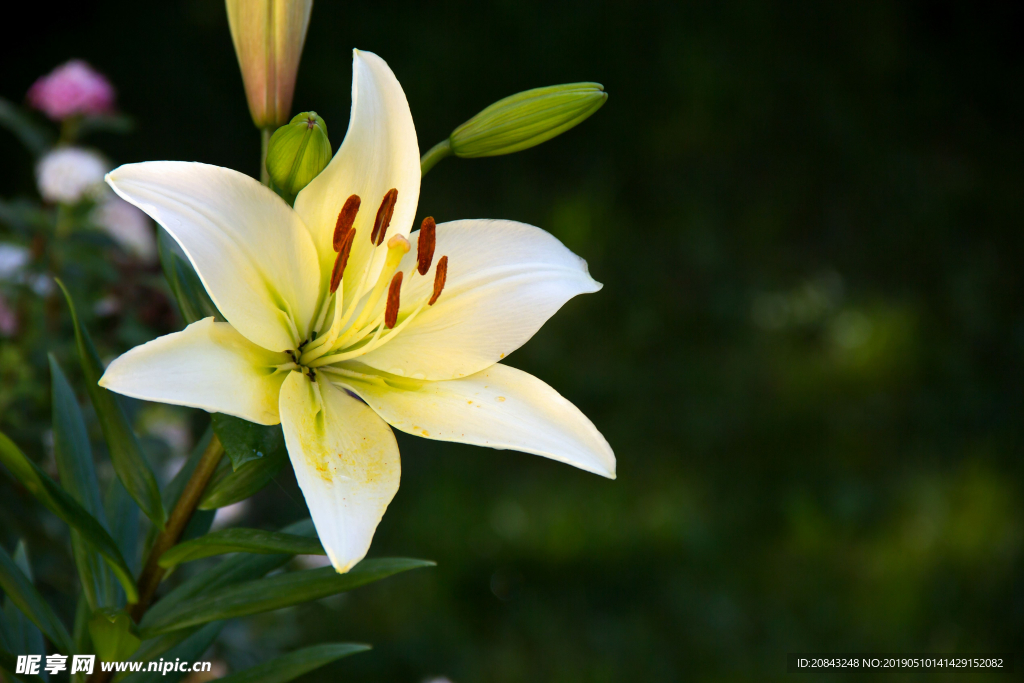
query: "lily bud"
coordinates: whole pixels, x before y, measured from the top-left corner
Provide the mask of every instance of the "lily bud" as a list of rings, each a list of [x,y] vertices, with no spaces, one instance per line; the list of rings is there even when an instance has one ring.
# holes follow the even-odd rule
[[[457,156],[465,158],[493,156],[507,154],[530,148],[548,140],[570,129],[583,121],[599,109],[608,98],[601,84],[596,83],[574,83],[533,89],[510,96],[491,105],[455,129],[449,139],[451,150]]]
[[[331,159],[331,148],[325,122],[314,112],[304,112],[295,116],[288,124],[277,129],[270,139],[266,163],[270,177],[276,186],[288,194],[294,196],[320,173],[327,166]]]
[[[279,126],[287,121],[290,113],[296,76],[312,9],[312,0],[225,0],[232,38],[241,69],[251,115],[256,126],[261,129]]]

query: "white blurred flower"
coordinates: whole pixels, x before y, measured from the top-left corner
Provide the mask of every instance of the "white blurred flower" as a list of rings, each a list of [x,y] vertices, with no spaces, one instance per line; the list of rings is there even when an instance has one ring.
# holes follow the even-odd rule
[[[213,522],[211,526],[211,530],[216,530],[225,528],[231,526],[244,518],[248,510],[249,504],[248,500],[243,500],[236,503],[217,509]]]
[[[12,280],[19,275],[30,260],[30,251],[26,248],[18,245],[6,243],[0,243],[0,280],[7,281]]]
[[[74,147],[60,147],[50,152],[41,159],[36,168],[37,185],[41,196],[50,202],[75,203],[88,196],[95,196],[103,191],[103,178],[109,167],[108,162],[99,154],[90,150]]]
[[[154,229],[151,222],[144,212],[120,198],[111,192],[107,192],[93,211],[91,218],[94,223],[106,231],[125,251],[146,262],[155,262],[157,255],[157,247]]]

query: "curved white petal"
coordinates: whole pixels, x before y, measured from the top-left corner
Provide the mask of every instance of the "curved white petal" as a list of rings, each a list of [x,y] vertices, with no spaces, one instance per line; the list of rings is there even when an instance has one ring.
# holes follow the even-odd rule
[[[283,429],[290,458],[318,534],[332,564],[340,574],[347,571],[367,554],[376,527],[400,485],[400,457],[395,437],[389,426],[362,402],[328,382],[313,383],[303,373],[291,372],[281,388],[280,407]]]
[[[328,281],[336,256],[332,244],[333,234],[340,210],[349,196],[356,193],[362,200],[354,225],[357,231],[344,276],[343,292],[346,305],[351,302],[365,270],[370,269],[367,281],[371,287],[382,267],[387,249],[386,244],[374,250],[370,237],[377,211],[385,194],[392,188],[398,189],[397,202],[387,236],[398,234],[408,235],[414,219],[418,200],[421,176],[417,138],[409,106],[400,84],[384,60],[372,53],[354,50],[351,117],[345,138],[330,164],[299,193],[293,206],[311,232],[319,254],[323,281]]]
[[[585,261],[566,248],[556,237],[536,227],[511,221],[489,220],[461,220],[437,225],[434,264],[445,254],[449,257],[447,282],[437,302],[421,311],[394,339],[358,360],[380,371],[418,379],[443,380],[467,376],[492,365],[525,343],[566,301],[579,294],[597,292],[602,286],[590,277]],[[432,296],[434,270],[423,276],[414,273],[403,290],[399,320]],[[409,275],[415,266],[415,246],[399,266]],[[418,231],[409,237],[413,245],[417,244]]]
[[[317,303],[320,272],[315,249],[298,215],[277,195],[250,177],[229,169],[200,163],[162,161],[124,165],[107,174],[107,182],[123,198],[147,213],[175,238],[189,258],[218,308],[235,328],[251,341],[275,352],[294,348],[305,336]],[[298,332],[293,332],[289,317],[293,320]]]
[[[163,336],[129,351],[112,362],[99,382],[100,386],[121,394],[144,400],[188,406],[231,415],[265,425],[277,424],[280,420],[278,413],[278,398],[285,373],[274,374],[274,366],[289,361],[285,354],[268,351],[252,343],[226,323],[216,323],[212,317],[190,324],[182,331]]]
[[[500,364],[495,364],[485,370],[463,379],[432,382],[420,382],[398,378],[377,378],[370,382],[332,373],[331,379],[342,383],[366,401],[369,406],[396,429],[426,438],[472,444],[499,449],[511,449],[547,457],[614,480],[616,463],[611,447],[589,419],[571,403],[542,381],[525,372]]]

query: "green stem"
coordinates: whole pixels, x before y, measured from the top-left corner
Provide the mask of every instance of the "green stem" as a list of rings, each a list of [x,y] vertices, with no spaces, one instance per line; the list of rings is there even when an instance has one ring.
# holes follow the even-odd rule
[[[268,187],[270,186],[270,177],[267,169],[266,162],[269,148],[269,144],[273,131],[271,127],[261,128],[261,149],[260,172],[260,179],[262,184]]]
[[[421,158],[421,176],[424,176],[441,160],[452,154],[449,138],[446,139],[437,144],[425,153]]]
[[[224,453],[224,447],[215,433],[192,473],[170,515],[163,531],[159,534],[154,542],[138,580],[139,601],[131,607],[131,616],[137,622],[141,620],[166,572],[158,563],[161,556],[179,541],[198,504],[205,489]]]

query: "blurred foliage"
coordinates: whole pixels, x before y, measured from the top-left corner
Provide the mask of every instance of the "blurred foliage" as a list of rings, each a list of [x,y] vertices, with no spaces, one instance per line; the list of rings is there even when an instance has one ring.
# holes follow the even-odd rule
[[[589,415],[617,450],[619,479],[613,483],[533,456],[400,437],[403,485],[379,529],[372,553],[431,557],[439,567],[308,606],[227,624],[217,646],[234,672],[279,651],[329,638],[373,641],[375,651],[308,675],[307,680],[331,680],[341,668],[352,680],[411,681],[442,674],[455,682],[784,679],[785,653],[795,651],[994,652],[1018,650],[1024,630],[1021,430],[1024,340],[1021,48],[1016,30],[1022,10],[949,3],[463,3],[317,3],[294,97],[296,111],[315,108],[339,135],[349,112],[350,47],[374,50],[388,60],[408,94],[423,152],[482,107],[511,93],[553,83],[596,80],[610,93],[607,105],[583,126],[534,150],[494,159],[444,161],[424,180],[419,218],[505,217],[542,226],[586,259],[604,290],[570,303],[509,362],[546,380]],[[118,162],[164,159],[198,160],[256,173],[259,135],[251,126],[221,2],[188,0],[170,3],[81,3],[20,29],[33,48],[4,61],[0,94],[16,100],[37,76],[68,57],[84,57],[110,76],[137,125],[131,136],[94,135]],[[58,307],[31,308],[33,337],[0,341],[0,425],[23,443],[47,417],[46,351],[70,360],[71,329]],[[105,358],[180,324],[147,276],[82,253],[69,243],[68,269],[91,281],[90,297],[114,290],[133,298],[116,316],[87,321]],[[75,581],[60,531],[2,477],[0,543],[28,537],[38,584],[48,597]],[[246,526],[274,528],[306,514],[289,467],[244,512]],[[199,436],[187,415],[164,406],[147,443],[157,463]],[[0,135],[2,197],[32,196],[31,157],[12,136]],[[903,672],[877,680],[918,680]]]

